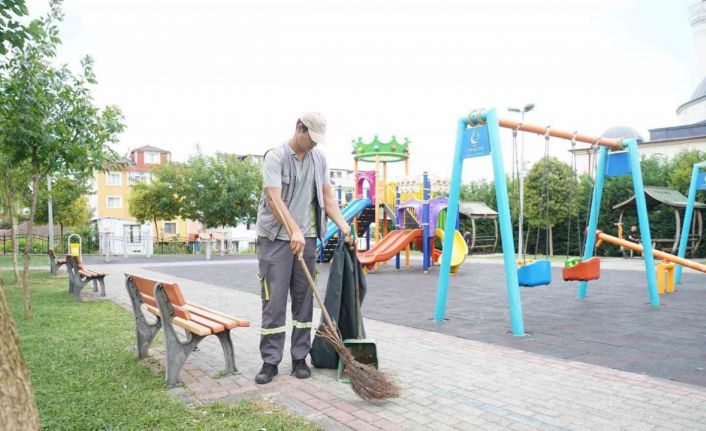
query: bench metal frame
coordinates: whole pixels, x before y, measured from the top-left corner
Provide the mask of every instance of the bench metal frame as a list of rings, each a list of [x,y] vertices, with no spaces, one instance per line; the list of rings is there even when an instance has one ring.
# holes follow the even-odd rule
[[[155,316],[158,322],[151,324],[147,321],[142,310],[142,295],[131,276],[127,276],[126,281],[126,287],[132,303],[136,326],[138,358],[142,359],[148,356],[149,346],[161,327],[164,328],[166,367],[165,375],[168,387],[174,387],[180,383],[179,376],[181,369],[189,356],[206,336],[197,335],[185,329],[186,341],[181,341],[177,335],[172,322],[175,316],[174,309],[168,298],[161,282],[156,282],[154,289],[154,297],[157,304],[160,316]],[[225,329],[217,334],[208,334],[217,336],[223,349],[225,365],[224,374],[229,375],[238,373],[235,361],[233,345],[229,329]]]
[[[59,260],[54,250],[50,250],[48,251],[48,255],[50,266],[50,270],[53,275],[57,275],[60,268],[62,266],[66,264],[66,260],[60,261]]]
[[[69,292],[73,294],[76,300],[80,300],[80,293],[84,286],[89,282],[93,282],[93,292],[98,292],[98,286],[100,283],[100,297],[106,297],[104,279],[105,275],[87,276],[80,273],[81,269],[76,258],[73,256],[68,255],[66,258],[66,266],[69,277]]]

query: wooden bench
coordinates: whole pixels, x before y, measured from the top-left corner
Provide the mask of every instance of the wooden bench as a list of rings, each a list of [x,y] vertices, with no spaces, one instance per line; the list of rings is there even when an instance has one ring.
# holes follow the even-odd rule
[[[138,359],[147,357],[149,346],[161,327],[164,327],[166,358],[166,375],[167,385],[171,387],[177,385],[180,371],[189,355],[206,336],[217,335],[224,352],[226,374],[233,374],[237,373],[230,330],[240,327],[250,327],[249,322],[190,302],[186,302],[178,285],[174,283],[151,279],[126,273],[126,288],[132,303],[136,326]],[[148,312],[157,318],[156,322],[150,324],[143,312],[143,304]],[[179,339],[175,330],[175,326],[183,329],[186,336],[185,342]]]
[[[69,291],[75,296],[76,300],[80,300],[80,293],[84,286],[89,282],[93,282],[93,290],[94,292],[98,291],[98,285],[100,285],[100,296],[105,297],[105,286],[104,279],[107,274],[102,272],[95,271],[87,268],[83,265],[81,257],[68,255],[65,260],[68,276],[69,274]]]
[[[50,266],[50,270],[53,275],[57,275],[59,270],[61,266],[66,264],[66,259],[58,258],[57,257],[54,251],[55,250],[49,250],[48,253],[49,260]]]

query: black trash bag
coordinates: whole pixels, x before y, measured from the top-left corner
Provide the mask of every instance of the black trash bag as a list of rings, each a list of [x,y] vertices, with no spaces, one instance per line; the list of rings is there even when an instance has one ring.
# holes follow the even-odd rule
[[[361,307],[366,291],[366,283],[362,268],[356,256],[354,251],[350,250],[343,242],[339,242],[334,252],[330,265],[330,269],[324,304],[332,320],[337,324],[343,340],[358,338],[365,338],[365,331],[361,320],[360,325],[361,333],[358,337],[358,325],[356,313],[355,282],[355,277],[357,273],[359,286],[359,296]],[[339,356],[333,347],[323,339],[315,336],[310,353],[312,365],[318,368],[336,369],[338,366]],[[323,317],[319,327],[324,324]]]

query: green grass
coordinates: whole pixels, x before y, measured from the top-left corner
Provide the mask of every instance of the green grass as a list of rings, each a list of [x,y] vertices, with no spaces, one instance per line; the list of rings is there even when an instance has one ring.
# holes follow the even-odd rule
[[[49,268],[49,262],[48,257],[45,253],[44,255],[30,255],[30,265],[35,265],[37,266],[46,265],[48,272]],[[0,257],[0,267],[12,267],[12,254],[2,255]],[[18,257],[18,264],[21,270],[23,263],[23,258],[21,254]]]
[[[68,292],[66,276],[54,277],[47,273],[35,271],[32,275],[32,300],[34,316],[31,320],[23,320],[21,290],[7,285],[6,290],[20,337],[24,357],[30,371],[34,391],[39,410],[42,428],[46,430],[254,430],[310,430],[319,428],[266,402],[243,401],[235,405],[216,403],[207,406],[191,407],[173,398],[166,392],[163,371],[158,370],[154,360],[138,361],[133,352],[135,332],[134,321],[129,313],[110,301],[96,301],[76,302]],[[3,272],[5,280],[11,279],[11,273]]]

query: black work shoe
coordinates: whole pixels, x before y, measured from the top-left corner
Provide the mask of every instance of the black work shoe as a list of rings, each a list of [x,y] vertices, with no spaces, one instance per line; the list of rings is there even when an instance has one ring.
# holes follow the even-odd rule
[[[255,378],[255,382],[258,384],[265,384],[271,382],[274,376],[278,374],[278,369],[276,365],[271,364],[267,363],[263,363],[263,365],[260,371]]]
[[[306,362],[306,359],[302,359],[298,360],[293,360],[292,369],[292,374],[296,376],[297,378],[301,379],[305,379],[311,377],[311,371]]]

